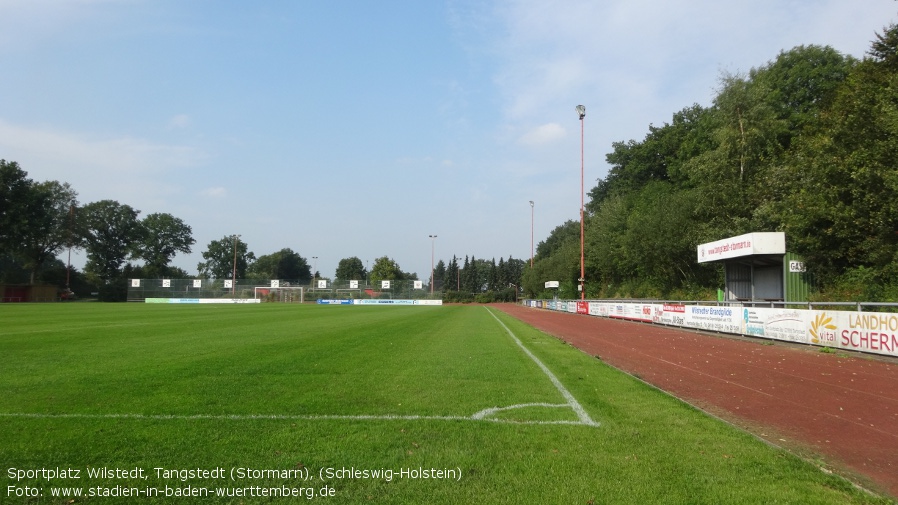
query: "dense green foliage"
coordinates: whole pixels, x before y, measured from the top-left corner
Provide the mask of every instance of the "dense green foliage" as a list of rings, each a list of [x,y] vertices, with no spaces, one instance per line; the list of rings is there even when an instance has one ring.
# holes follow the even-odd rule
[[[247,271],[249,277],[253,278],[270,279],[281,279],[298,280],[302,282],[308,282],[312,280],[312,275],[311,268],[306,259],[301,256],[289,248],[285,248],[272,254],[260,256],[257,260],[250,265]]]
[[[192,229],[180,219],[166,213],[154,213],[145,217],[142,221],[143,234],[140,241],[141,246],[135,255],[145,260],[145,278],[160,278],[173,275],[169,264],[177,253],[190,253],[195,240],[192,236]]]
[[[366,279],[368,274],[360,258],[353,256],[354,257],[342,259],[338,264],[335,274],[336,278],[342,280],[357,280]]]
[[[711,106],[693,105],[673,114],[672,121],[661,126],[651,125],[643,141],[616,142],[607,157],[611,170],[590,192],[585,223],[587,297],[619,296],[696,298],[710,296],[722,283],[720,267],[697,264],[696,248],[699,244],[750,232],[782,231],[786,236],[788,250],[802,256],[817,283],[816,297],[898,301],[898,93],[898,28],[891,26],[877,36],[866,58],[859,61],[827,47],[801,46],[780,53],[774,60],[743,75],[724,74]],[[579,265],[579,223],[570,222],[557,228],[538,248],[533,272],[525,277],[526,292],[540,295],[544,280],[560,280],[559,296],[575,297]]]
[[[498,264],[495,259],[487,260],[465,256],[463,265],[459,263],[460,258],[453,256],[448,265],[441,260],[434,269],[435,287],[443,291],[443,300],[449,302],[472,302],[483,303],[516,301],[522,285],[522,280],[526,267],[526,261],[511,257],[499,259]]]
[[[189,253],[194,242],[191,228],[180,219],[165,213],[153,213],[139,220],[140,211],[113,200],[104,200],[79,206],[76,192],[69,184],[56,181],[35,182],[17,163],[0,160],[0,283],[21,284],[46,284],[70,287],[81,293],[98,292],[103,300],[123,300],[126,292],[125,280],[128,276],[143,277],[186,276],[185,272],[169,265],[176,253]],[[67,248],[85,250],[88,259],[83,272],[60,265],[57,255]],[[131,265],[128,260],[144,260],[144,265]]]
[[[69,184],[52,181],[38,183],[28,178],[26,173],[17,163],[0,160],[0,282],[28,282],[33,284],[42,279],[40,275],[45,268],[50,266],[59,252],[74,240],[72,228],[72,210],[77,204],[77,194]],[[27,272],[27,279],[23,274]]]

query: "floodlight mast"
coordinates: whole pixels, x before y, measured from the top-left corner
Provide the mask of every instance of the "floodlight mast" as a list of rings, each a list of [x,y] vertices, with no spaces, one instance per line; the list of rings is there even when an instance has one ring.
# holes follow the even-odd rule
[[[584,120],[586,113],[585,105],[577,105],[576,108],[581,124],[581,192],[580,221],[580,276],[579,281],[581,296],[581,300],[585,300],[585,290],[584,285],[585,279],[584,256],[584,195],[585,191],[584,184]]]
[[[429,236],[432,241],[432,247],[431,270],[431,277],[430,281],[431,295],[435,294],[434,293],[434,285],[435,281],[434,274],[435,270],[434,269],[434,260],[435,240],[438,236],[434,234]]]
[[[236,234],[231,236],[233,240],[233,257],[232,282],[232,297],[236,296],[235,295],[236,281],[236,269],[237,247],[237,241],[242,235]]]
[[[529,203],[531,207],[531,256],[530,265],[531,269],[533,268],[534,254],[534,201],[530,199]]]
[[[71,261],[71,250],[73,246],[73,237],[74,215],[74,205],[70,205],[69,214],[68,244],[68,258],[66,272],[66,295],[67,299],[71,297],[70,281]]]

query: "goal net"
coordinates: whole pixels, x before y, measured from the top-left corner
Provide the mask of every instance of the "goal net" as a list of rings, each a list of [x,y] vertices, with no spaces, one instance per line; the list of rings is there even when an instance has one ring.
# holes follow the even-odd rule
[[[304,303],[304,288],[299,286],[281,287],[264,287],[258,286],[254,288],[254,298],[259,299],[263,302],[292,303]]]

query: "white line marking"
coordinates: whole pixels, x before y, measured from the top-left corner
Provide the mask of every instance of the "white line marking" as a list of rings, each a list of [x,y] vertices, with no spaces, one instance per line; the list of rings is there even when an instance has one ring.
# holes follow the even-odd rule
[[[511,410],[520,408],[535,407],[562,408],[567,408],[571,406],[567,403],[561,404],[537,403],[529,403],[525,404],[520,404],[503,407],[498,407],[488,408],[474,414],[471,418],[474,419],[484,419],[497,413],[503,411]]]
[[[72,413],[68,414],[16,413],[0,413],[0,418],[53,419],[122,419],[145,420],[229,420],[233,421],[272,420],[306,420],[310,421],[325,420],[342,420],[357,421],[364,420],[409,421],[425,420],[442,421],[483,421],[501,424],[537,425],[582,425],[581,421],[528,421],[482,418],[463,416],[390,415],[292,415],[270,414],[224,414],[220,415],[204,414],[185,415],[147,414],[84,414]],[[567,403],[560,406],[568,407]]]
[[[120,327],[143,326],[150,324],[148,323],[141,323],[137,322],[135,323],[125,323],[102,325],[67,325],[67,330],[72,330],[77,329],[81,330],[88,329],[113,328]],[[45,329],[40,329],[6,332],[0,333],[0,336],[24,335],[27,334],[41,333],[60,332],[59,328],[49,328]]]
[[[580,424],[585,424],[591,426],[599,426],[599,423],[593,420],[579,403],[550,370],[528,349],[523,344],[516,336],[493,312],[486,308],[490,314],[506,331],[515,342],[544,372],[566,400],[568,405],[574,410],[580,420]]]

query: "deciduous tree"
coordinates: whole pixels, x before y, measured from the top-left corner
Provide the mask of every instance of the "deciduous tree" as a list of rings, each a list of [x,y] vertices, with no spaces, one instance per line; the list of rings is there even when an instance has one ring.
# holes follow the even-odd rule
[[[209,243],[206,250],[201,254],[205,261],[198,263],[197,268],[198,272],[201,277],[221,279],[232,279],[236,269],[236,279],[245,278],[249,266],[255,259],[254,253],[248,250],[248,245],[236,236],[224,236],[223,238]]]
[[[267,255],[260,256],[249,268],[247,274],[251,277],[265,279],[279,279],[297,281],[301,283],[306,283],[312,281],[312,272],[307,260],[289,248],[285,248],[277,252]]]
[[[170,275],[169,264],[177,253],[189,254],[195,241],[192,235],[192,228],[181,220],[167,213],[154,213],[146,216],[141,223],[143,229],[137,256],[145,260],[145,275],[155,278]]]
[[[94,274],[107,283],[120,276],[122,266],[126,259],[132,256],[136,245],[142,237],[142,229],[138,216],[140,212],[125,204],[112,200],[104,200],[88,204],[77,211],[76,225],[81,246],[86,250],[88,260],[85,269],[87,273]]]
[[[360,258],[353,256],[353,257],[341,259],[338,264],[335,274],[336,279],[343,281],[354,280],[362,280],[367,279],[367,272]]]
[[[28,220],[24,214],[28,197],[28,190],[33,183],[27,176],[27,172],[22,169],[17,162],[0,159],[0,251],[10,252],[10,248],[20,242],[23,230]]]
[[[386,256],[384,256],[379,258],[375,259],[371,272],[371,280],[374,282],[385,280],[403,280],[403,273],[398,264],[392,259]]]
[[[30,270],[30,282],[34,284],[38,273],[45,264],[53,260],[58,253],[67,245],[73,243],[73,217],[74,207],[78,204],[76,191],[67,183],[60,183],[56,181],[32,184],[26,191],[28,197],[19,211],[25,218],[25,223],[20,232],[20,241],[15,249],[18,255],[22,258],[24,266]]]

